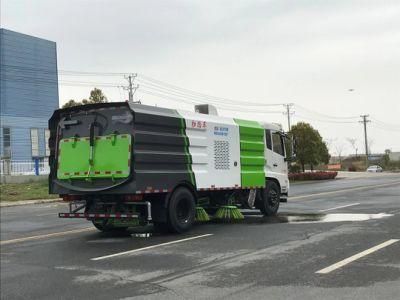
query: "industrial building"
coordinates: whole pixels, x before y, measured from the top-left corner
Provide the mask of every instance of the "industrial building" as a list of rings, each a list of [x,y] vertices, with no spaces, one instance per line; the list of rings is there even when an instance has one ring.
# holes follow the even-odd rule
[[[48,121],[53,111],[59,107],[57,64],[57,51],[55,42],[1,28],[0,29],[0,115],[1,120],[0,137],[0,154],[2,160],[21,161],[32,161],[36,159],[43,161],[49,154],[47,140],[49,136],[48,128]]]

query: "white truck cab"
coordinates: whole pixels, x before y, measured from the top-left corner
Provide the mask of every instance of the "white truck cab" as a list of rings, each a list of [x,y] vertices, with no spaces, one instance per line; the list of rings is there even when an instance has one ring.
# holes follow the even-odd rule
[[[286,151],[286,146],[285,139],[288,138],[283,131],[281,124],[271,123],[264,123],[262,124],[265,129],[265,170],[266,178],[269,178],[277,180],[281,189],[281,199],[283,200],[287,199],[289,191],[288,166],[288,159]]]

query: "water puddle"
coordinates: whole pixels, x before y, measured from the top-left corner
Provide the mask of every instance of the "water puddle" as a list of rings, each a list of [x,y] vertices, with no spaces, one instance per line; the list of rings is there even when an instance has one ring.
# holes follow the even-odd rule
[[[343,222],[353,222],[380,219],[388,217],[393,216],[392,214],[381,213],[375,214],[361,214],[348,213],[314,214],[290,214],[282,213],[272,217],[262,217],[254,215],[246,215],[245,222],[248,223],[313,223],[320,223]]]

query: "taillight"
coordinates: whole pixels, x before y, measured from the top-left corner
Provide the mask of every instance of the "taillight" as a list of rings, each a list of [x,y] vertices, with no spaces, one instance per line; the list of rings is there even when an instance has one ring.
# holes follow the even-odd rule
[[[74,201],[81,200],[81,195],[61,195],[61,196],[64,202],[65,201],[69,202]]]
[[[140,195],[130,194],[128,195],[124,195],[124,201],[139,201],[143,200],[143,195]]]

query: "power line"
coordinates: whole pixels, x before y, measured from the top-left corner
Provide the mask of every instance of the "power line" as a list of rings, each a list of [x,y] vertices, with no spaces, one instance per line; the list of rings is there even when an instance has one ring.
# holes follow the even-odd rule
[[[334,116],[321,113],[311,110],[302,106],[298,104],[295,104],[296,108],[305,112],[305,113],[309,112],[309,113],[318,115],[324,118],[331,119],[351,119],[357,119],[360,117],[358,116]]]
[[[84,87],[85,86],[95,86],[113,88],[121,88],[122,84],[110,82],[60,80],[57,79],[57,74],[62,77],[66,77],[73,76],[77,77],[84,76],[127,76],[128,82],[128,86],[123,88],[128,89],[130,101],[133,101],[133,96],[139,85],[133,85],[134,74],[122,72],[104,72],[88,71],[66,70],[55,70],[26,65],[22,66],[14,65],[1,64],[4,71],[1,81],[29,84],[34,84],[35,86],[48,87],[55,85]],[[291,117],[293,114],[293,103],[263,103],[246,101],[214,96],[188,89],[141,74],[135,79],[148,90],[143,90],[143,93],[151,94],[156,97],[174,99],[174,101],[196,104],[205,102],[216,105],[222,109],[236,111],[243,111],[257,113],[277,113],[280,111],[268,111],[263,109],[263,107],[283,105],[286,109],[284,113],[288,119],[288,128],[291,128]],[[334,116],[318,112],[307,108],[298,104],[295,104],[296,109],[302,114],[295,114],[301,118],[328,123],[344,124],[355,123],[357,116]],[[383,122],[373,118],[375,123],[374,127],[384,130],[396,131],[400,126]],[[256,107],[255,111],[248,109],[249,106]],[[129,76],[131,76],[131,82],[129,82]]]
[[[379,124],[374,121],[374,122],[371,123],[371,126],[375,127],[374,128],[386,131],[391,131],[400,133],[400,129],[392,128],[384,126],[383,126]]]
[[[174,96],[170,94],[166,94],[156,91],[150,91],[146,89],[140,88],[137,92],[154,96],[163,99],[168,99],[177,102],[184,103],[192,105],[197,104],[204,103],[204,100],[203,102],[196,100],[195,100],[188,98],[183,98],[178,96]],[[223,110],[236,111],[248,112],[255,113],[282,113],[282,111],[272,111],[254,110],[243,108],[233,108],[231,107],[218,104],[217,107]]]
[[[215,102],[205,97],[195,96],[190,95],[180,91],[175,91],[171,89],[167,88],[149,85],[147,84],[141,84],[141,89],[138,91],[142,91],[142,88],[144,88],[148,91],[155,92],[159,95],[171,96],[171,94],[174,98],[179,97],[182,99],[191,100],[194,104],[206,103],[213,104],[221,108],[229,110],[243,110],[243,108],[246,108],[246,105],[242,104],[241,107],[234,107],[239,105],[237,104],[233,105],[219,102]],[[250,110],[250,112],[264,112],[268,113],[272,111],[267,111],[262,109],[255,110]],[[281,111],[274,111],[274,113],[281,113]]]
[[[300,118],[303,119],[314,121],[326,123],[343,124],[354,124],[358,122],[356,121],[339,121],[324,119],[318,119],[307,116],[305,116],[301,114],[296,113],[295,115]]]
[[[396,128],[400,129],[400,124],[393,124],[384,122],[377,119],[373,117],[370,117],[372,121],[373,120],[376,123],[381,124],[379,125],[385,126],[389,128]]]
[[[250,106],[279,106],[285,103],[266,103],[252,102],[244,100],[238,100],[227,98],[214,96],[199,92],[192,90],[168,83],[146,76],[140,73],[138,79],[149,83],[149,82],[165,88],[166,87],[170,89],[178,90],[187,94],[190,95],[209,99],[209,100],[213,99],[214,102],[228,102],[232,105],[236,104]]]
[[[30,67],[26,63],[24,66],[4,64],[0,64],[4,71],[9,71],[13,72],[17,71],[32,72],[40,72],[44,74],[48,74],[76,76],[120,76],[129,75],[129,72],[106,72],[88,71],[66,70],[59,69],[55,70],[52,68],[39,68],[33,65]]]
[[[151,87],[147,86],[147,88],[151,90],[156,89],[160,90],[166,93],[173,93],[180,96],[189,97],[196,100],[198,102],[207,102],[226,106],[228,101],[230,107],[235,106],[275,106],[282,105],[282,103],[274,104],[267,104],[245,101],[241,101],[225,98],[212,96],[180,87],[142,75],[143,79],[139,79],[145,81],[147,85],[151,85]],[[48,84],[57,83],[61,85],[72,86],[89,86],[94,85],[106,87],[118,87],[118,84],[93,82],[77,82],[60,80],[58,81],[45,78],[37,78],[37,73],[29,75],[34,75],[34,78],[27,76],[23,76],[18,73],[24,71],[24,74],[29,74],[29,72],[39,72],[39,75],[44,75],[49,74],[56,75],[56,72],[48,69],[42,69],[35,67],[27,67],[11,65],[7,65],[8,69],[13,70],[18,74],[14,75],[15,82],[21,81],[28,82],[32,82],[36,84]],[[116,72],[91,72],[67,70],[59,70],[59,76],[84,76],[88,75],[93,76],[120,76],[125,75],[128,73]],[[129,93],[132,98],[135,89],[128,84]]]

